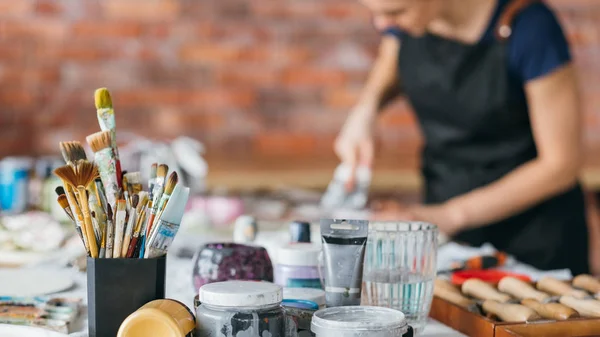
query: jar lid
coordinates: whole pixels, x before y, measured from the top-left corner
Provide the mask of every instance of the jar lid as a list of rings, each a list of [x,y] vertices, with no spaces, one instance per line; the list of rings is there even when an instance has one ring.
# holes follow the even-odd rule
[[[345,307],[336,307],[324,309],[317,311],[312,318],[311,329],[314,334],[321,336],[335,336],[338,332],[360,331],[364,333],[360,336],[369,336],[369,332],[377,333],[383,331],[389,331],[389,336],[402,336],[408,329],[404,314],[397,310],[381,307],[359,306],[347,306]]]
[[[269,282],[251,281],[227,281],[208,284],[201,287],[199,291],[199,299],[201,303],[215,306],[250,307],[256,307],[272,305],[281,303],[283,298],[281,286]]]
[[[321,307],[326,304],[326,300],[325,291],[320,289],[310,288],[283,288],[283,298],[293,300],[304,300],[311,301],[317,303]]]
[[[321,247],[308,243],[291,243],[278,248],[277,264],[293,266],[318,266],[319,256],[321,252]]]
[[[155,308],[144,308],[135,312],[126,318],[120,327],[118,332],[117,337],[142,337],[151,335],[169,337],[180,337],[183,333],[180,327],[172,317],[163,311]]]

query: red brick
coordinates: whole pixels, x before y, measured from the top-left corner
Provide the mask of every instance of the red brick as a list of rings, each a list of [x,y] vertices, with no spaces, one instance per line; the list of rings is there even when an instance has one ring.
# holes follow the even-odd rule
[[[292,85],[315,86],[319,87],[331,85],[331,86],[338,85],[342,85],[345,81],[346,77],[344,71],[339,71],[327,69],[311,68],[306,67],[306,68],[297,67],[297,68],[290,69],[284,72],[283,83],[287,85]]]
[[[35,12],[44,15],[56,15],[60,14],[63,10],[63,8],[62,4],[58,3],[57,1],[47,0],[37,0],[35,4]]]
[[[250,47],[241,46],[219,45],[210,45],[203,44],[199,45],[189,45],[182,47],[179,53],[180,58],[184,61],[193,63],[210,64],[226,64],[234,62],[247,63],[265,63],[269,61],[271,54],[270,50],[264,46],[256,46],[254,45]]]
[[[0,105],[5,106],[9,108],[22,107],[35,107],[35,96],[30,90],[22,89],[12,89],[6,88],[0,92]]]
[[[65,60],[85,62],[89,62],[113,59],[123,56],[122,50],[109,44],[100,44],[78,43],[73,44],[67,44],[63,46],[53,46],[48,50],[52,53],[57,53],[59,59]]]
[[[348,109],[352,107],[357,103],[361,93],[361,89],[357,88],[352,89],[340,88],[333,88],[325,92],[325,103],[328,107],[336,109],[342,108],[344,109]]]
[[[104,0],[102,3],[104,12],[107,17],[115,19],[123,19],[144,20],[153,21],[176,20],[180,12],[180,1],[176,0],[129,0],[125,1],[119,0]]]
[[[240,86],[249,87],[270,87],[277,86],[280,82],[280,74],[274,69],[265,69],[257,67],[236,67],[235,69],[227,67],[224,67],[217,70],[215,77],[218,83],[226,87],[236,87]]]
[[[21,0],[17,1],[13,0],[0,0],[0,17],[8,17],[12,18],[21,17],[28,14],[32,11],[33,3],[30,1],[25,1]]]
[[[54,43],[64,40],[67,35],[68,27],[68,23],[57,19],[37,19],[32,21],[26,20],[21,21],[13,20],[6,20],[0,21],[0,38],[9,39],[15,39],[19,40],[32,39],[47,41],[51,41]]]
[[[140,36],[142,32],[142,28],[141,24],[136,22],[110,21],[91,21],[84,20],[73,23],[72,27],[72,36],[90,39],[94,39],[94,40],[103,38],[107,39],[124,38],[136,38]]]
[[[256,136],[254,143],[255,150],[258,154],[281,155],[307,155],[313,153],[315,149],[319,146],[317,139],[314,135],[308,134],[292,134],[285,132],[271,132],[267,133],[262,133]]]

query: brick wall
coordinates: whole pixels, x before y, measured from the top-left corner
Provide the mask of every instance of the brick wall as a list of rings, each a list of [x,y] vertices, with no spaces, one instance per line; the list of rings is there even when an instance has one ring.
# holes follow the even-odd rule
[[[348,0],[0,0],[0,155],[17,154],[41,154],[54,152],[59,140],[80,139],[97,129],[92,95],[95,88],[106,85],[112,91],[118,116],[118,128],[156,137],[170,137],[181,133],[203,140],[212,152],[275,154],[293,152],[301,154],[325,154],[331,152],[331,143],[362,85],[376,50],[378,36],[371,28],[368,14],[356,1]],[[590,147],[600,143],[600,0],[552,0],[568,31],[580,71],[585,100],[586,134]],[[413,154],[420,138],[404,102],[399,102],[386,114],[380,127],[382,147],[386,153]]]

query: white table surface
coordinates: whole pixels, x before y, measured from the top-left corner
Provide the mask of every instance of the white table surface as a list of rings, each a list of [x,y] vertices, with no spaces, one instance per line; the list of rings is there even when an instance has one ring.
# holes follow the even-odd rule
[[[192,273],[192,260],[169,257],[167,261],[167,282],[166,297],[175,299],[187,305],[188,307],[193,308],[193,300],[195,293],[193,289],[191,277]],[[72,269],[63,268],[65,273],[71,274],[75,281],[75,286],[67,291],[60,293],[56,295],[66,296],[81,297],[86,303],[86,277],[85,273],[78,272]],[[464,337],[464,335],[446,326],[439,322],[430,319],[421,337]],[[80,319],[71,327],[73,332],[69,335],[72,337],[88,337],[87,330],[86,311],[84,308],[84,313]]]

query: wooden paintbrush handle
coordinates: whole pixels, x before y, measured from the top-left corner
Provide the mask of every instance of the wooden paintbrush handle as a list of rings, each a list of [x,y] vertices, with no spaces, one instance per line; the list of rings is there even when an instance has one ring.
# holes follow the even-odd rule
[[[556,320],[565,320],[579,316],[577,312],[571,308],[562,304],[558,303],[541,303],[533,299],[524,299],[521,304],[530,308],[536,311],[542,318]]]
[[[98,258],[99,254],[98,248],[95,236],[87,198],[87,194],[86,190],[84,186],[79,186],[77,188],[81,205],[81,209],[83,214],[84,224],[85,228],[84,232],[86,236],[90,252],[91,258]]]
[[[534,320],[542,318],[534,310],[525,306],[517,304],[511,304],[501,303],[496,301],[490,300],[486,300],[483,304],[483,309],[488,313],[493,314],[499,317],[502,321],[507,322],[522,322]]]
[[[580,299],[570,296],[562,296],[560,299],[560,303],[572,308],[578,311],[580,315],[584,316],[593,317],[600,317],[600,301],[592,299]]]
[[[575,289],[568,284],[562,281],[549,277],[544,277],[538,281],[537,286],[538,289],[551,294],[562,296],[570,296],[581,299],[591,297],[587,292]]]
[[[434,285],[434,289],[442,288],[446,290],[447,291],[455,292],[461,294],[461,290],[449,281],[444,279],[438,278],[436,278],[435,281]]]
[[[437,281],[434,287],[434,295],[454,304],[466,309],[469,310],[475,305],[475,302],[467,298],[460,293],[457,289],[453,290],[447,287],[437,287]]]
[[[600,281],[592,276],[590,275],[583,274],[578,276],[573,279],[573,284],[574,286],[585,290],[595,294],[599,294],[600,292]]]
[[[462,288],[462,292],[466,295],[474,297],[483,300],[493,300],[501,303],[505,303],[511,300],[511,297],[498,291],[491,285],[479,279],[469,279],[463,283]]]
[[[498,289],[503,292],[511,295],[519,299],[533,299],[537,301],[541,302],[545,300],[551,296],[543,292],[538,291],[531,285],[519,279],[512,277],[505,277],[498,283]]]

